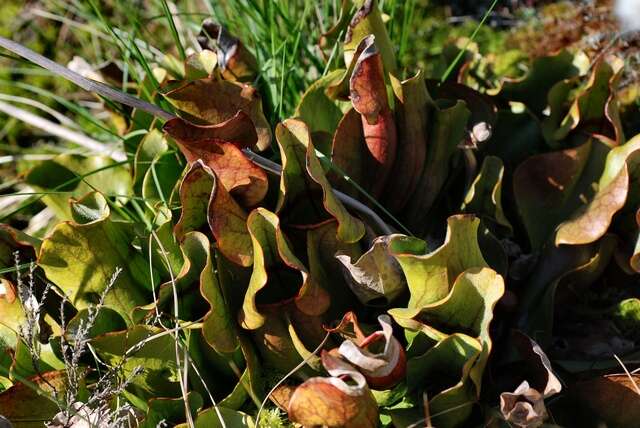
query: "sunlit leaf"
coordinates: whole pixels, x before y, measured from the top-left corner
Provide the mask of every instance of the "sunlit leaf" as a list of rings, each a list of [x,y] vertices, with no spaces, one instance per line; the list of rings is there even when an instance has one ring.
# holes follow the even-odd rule
[[[252,252],[251,243],[246,224],[247,215],[220,183],[215,174],[201,161],[195,161],[187,172],[180,186],[180,197],[182,204],[182,212],[174,232],[180,239],[187,231],[200,229],[203,225],[208,224],[220,250],[228,259],[242,266],[249,266],[252,262]]]
[[[148,265],[142,256],[131,244],[134,238],[132,224],[112,221],[108,206],[102,201],[101,205],[103,210],[99,218],[84,223],[68,222],[58,224],[47,238],[43,241],[38,258],[38,265],[42,267],[48,279],[60,287],[75,306],[82,309],[90,303],[95,303],[118,268],[122,270],[112,289],[106,296],[105,304],[120,313],[126,320],[130,320],[133,307],[147,303],[150,282]],[[103,199],[100,194],[90,194],[87,198],[72,203],[77,209]]]
[[[255,206],[265,197],[268,187],[266,172],[253,163],[242,153],[241,149],[251,144],[255,137],[255,128],[251,125],[248,117],[245,113],[239,112],[226,121],[216,125],[201,126],[192,124],[181,119],[173,119],[164,124],[164,130],[177,141],[184,155],[190,163],[201,160],[216,173],[225,188],[245,206]]]
[[[43,199],[54,211],[59,218],[66,220],[70,219],[70,213],[68,201],[70,197],[80,198],[89,192],[96,190],[108,195],[120,196],[116,200],[125,201],[132,193],[132,179],[130,174],[124,166],[116,164],[111,158],[103,156],[94,156],[88,157],[71,154],[62,154],[51,160],[43,161],[30,170],[25,177],[27,183],[42,191],[68,191],[69,193],[46,195]]]
[[[322,358],[324,366],[332,377],[328,378],[320,377],[314,377],[308,380],[297,388],[291,397],[288,408],[288,413],[291,420],[306,426],[324,425],[330,427],[359,428],[372,428],[377,426],[378,418],[378,412],[376,403],[367,385],[363,375],[351,366],[324,352]],[[349,379],[351,383],[345,382],[341,377]]]
[[[629,175],[637,170],[637,155],[640,148],[640,137],[635,137],[625,144],[613,149],[608,153],[603,171],[597,185],[597,191],[588,204],[580,209],[573,217],[560,225],[556,236],[556,244],[587,244],[595,241],[606,233],[611,223],[613,216],[625,205],[632,181]]]
[[[176,398],[180,396],[179,377],[176,359],[176,347],[173,336],[156,327],[138,325],[128,330],[108,333],[97,337],[90,342],[103,360],[110,365],[120,365],[122,374],[125,378],[129,377],[131,382],[131,390],[140,398],[147,400],[158,397]],[[132,377],[138,367],[144,369],[137,377]]]
[[[303,95],[294,113],[294,117],[299,118],[308,125],[311,133],[323,132],[332,135],[337,127],[343,113],[336,101],[331,100],[325,93],[326,88],[337,81],[342,74],[341,70],[335,70],[312,84]]]
[[[251,212],[247,221],[253,245],[254,260],[253,271],[240,316],[241,325],[248,329],[255,329],[261,327],[265,322],[265,318],[260,309],[260,305],[274,305],[293,299],[297,308],[310,316],[322,314],[327,308],[329,304],[327,293],[302,263],[294,254],[287,239],[281,230],[278,217],[264,208],[259,208]]]
[[[478,243],[478,230],[480,220],[470,215],[457,215],[449,218],[447,234],[444,244],[431,252],[424,241],[414,238],[398,236],[391,240],[389,248],[400,264],[404,272],[411,295],[407,309],[394,309],[408,318],[418,313],[422,307],[438,301],[448,295],[455,280],[461,273],[468,269],[488,266],[483,256]]]
[[[350,98],[354,108],[362,117],[362,125],[365,143],[375,162],[374,166],[376,176],[372,190],[373,194],[377,196],[381,194],[386,184],[396,158],[397,138],[395,120],[388,101],[384,77],[385,73],[380,52],[373,37],[369,36],[360,41],[363,45],[362,52],[354,61],[356,61],[353,73],[350,79]]]
[[[356,3],[359,7],[353,16],[346,30],[344,41],[344,54],[345,62],[348,66],[354,59],[354,53],[362,40],[370,35],[373,35],[379,48],[386,73],[395,73],[397,67],[394,49],[384,25],[377,0],[364,0]]]
[[[276,212],[280,213],[285,206],[293,210],[306,212],[308,219],[297,213],[291,215],[290,223],[307,225],[319,223],[327,219],[327,213],[338,221],[337,238],[348,243],[356,242],[363,236],[365,231],[362,222],[350,214],[334,194],[315,151],[308,128],[304,122],[290,118],[277,127],[276,134],[283,161],[283,171],[281,181],[279,198]],[[302,203],[302,207],[295,206]]]
[[[504,168],[502,162],[499,158],[492,156],[487,156],[484,160],[481,169],[466,195],[462,207],[463,212],[474,214],[486,221],[488,221],[504,228],[510,233],[512,232],[512,227],[509,221],[505,216],[502,205],[502,183],[504,172]]]
[[[246,114],[255,127],[258,137],[256,146],[261,149],[268,147],[271,141],[271,130],[262,110],[262,103],[259,95],[254,88],[248,85],[234,82],[211,79],[201,79],[178,86],[174,85],[168,85],[164,89],[163,93],[167,100],[173,104],[182,114],[184,118],[202,125],[217,125],[227,121],[232,118],[240,111]]]

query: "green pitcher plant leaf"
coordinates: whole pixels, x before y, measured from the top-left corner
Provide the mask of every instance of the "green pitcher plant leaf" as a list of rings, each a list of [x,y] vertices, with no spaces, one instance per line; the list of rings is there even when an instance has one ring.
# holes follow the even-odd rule
[[[337,235],[338,239],[348,243],[356,242],[363,237],[365,232],[363,223],[348,212],[340,200],[335,196],[318,158],[308,128],[304,122],[294,119],[288,119],[276,128],[276,135],[280,148],[283,161],[283,170],[281,180],[279,197],[276,212],[280,213],[284,207],[293,205],[295,201],[302,200],[305,204],[306,211],[311,218],[298,220],[300,216],[291,215],[289,222],[296,224],[297,220],[304,224],[317,224],[327,219],[327,214],[335,218],[338,224]],[[289,210],[303,209],[295,206]]]
[[[131,223],[117,222],[111,219],[109,207],[100,193],[93,193],[77,201],[72,201],[72,210],[97,214],[96,207],[102,207],[97,217],[84,217],[82,222],[71,221],[58,224],[42,243],[38,256],[37,263],[44,271],[48,279],[57,285],[65,293],[72,304],[81,309],[91,303],[95,303],[108,284],[116,269],[123,269],[113,287],[106,297],[105,304],[120,313],[126,320],[131,321],[131,311],[137,306],[147,303],[150,290],[150,280],[148,267],[142,255],[131,246],[134,236],[134,232]]]
[[[398,138],[396,160],[388,186],[392,191],[386,193],[387,207],[394,212],[403,208],[411,198],[418,186],[423,170],[427,152],[429,121],[433,102],[427,90],[423,74],[420,70],[415,76],[401,82],[391,75],[391,84],[396,100],[396,115]]]
[[[376,238],[372,243],[371,248],[357,259],[353,259],[347,254],[337,253],[336,257],[342,264],[347,282],[354,293],[362,303],[366,304],[387,306],[403,293],[406,289],[406,283],[403,272],[395,258],[389,252],[389,242],[397,235],[389,235]]]
[[[259,208],[251,212],[247,222],[253,245],[254,259],[253,270],[242,308],[239,317],[241,325],[247,329],[258,329],[265,323],[265,318],[260,309],[260,305],[273,305],[293,300],[297,308],[310,316],[319,315],[326,311],[329,305],[328,296],[326,292],[292,251],[290,244],[281,229],[278,217],[273,213],[263,208]]]
[[[502,205],[502,184],[504,173],[504,167],[500,158],[492,156],[487,156],[484,160],[478,174],[466,195],[461,208],[463,212],[474,214],[484,220],[492,223],[505,229],[509,235],[513,232],[511,224],[504,213]]]
[[[556,244],[587,244],[595,241],[604,235],[609,228],[613,217],[626,203],[630,188],[633,182],[629,175],[637,170],[637,155],[640,148],[640,139],[636,137],[626,143],[611,150],[607,156],[602,174],[597,184],[597,191],[593,197],[586,206],[580,208],[576,214],[559,226],[556,236]]]
[[[132,180],[129,172],[124,165],[116,164],[111,158],[104,156],[86,156],[71,154],[62,154],[50,160],[44,161],[29,170],[25,178],[27,183],[42,191],[53,191],[51,195],[45,195],[43,199],[52,209],[61,220],[70,220],[70,211],[68,201],[70,197],[80,198],[91,191],[99,191],[106,195],[117,196],[116,201],[123,202],[132,194]],[[65,192],[57,195],[57,191]]]
[[[380,51],[385,70],[389,73],[395,73],[397,66],[394,50],[383,22],[382,17],[377,0],[359,0],[355,3],[358,7],[347,28],[344,39],[344,55],[345,63],[348,65],[356,59],[354,53],[362,40],[372,34],[376,38]]]
[[[394,309],[393,315],[410,318],[418,314],[423,307],[445,298],[449,293],[458,275],[471,268],[488,267],[478,242],[478,229],[481,221],[473,215],[457,215],[449,218],[446,238],[444,244],[433,251],[429,251],[425,242],[419,239],[403,236],[397,236],[390,240],[389,246],[391,253],[398,261],[407,280],[410,295],[407,309]]]
[[[592,139],[575,148],[541,154],[529,158],[518,166],[514,174],[513,181],[514,194],[519,213],[523,221],[533,248],[538,249],[552,236],[559,224],[592,198],[594,194],[594,184],[602,172],[609,149],[606,145],[597,140]]]

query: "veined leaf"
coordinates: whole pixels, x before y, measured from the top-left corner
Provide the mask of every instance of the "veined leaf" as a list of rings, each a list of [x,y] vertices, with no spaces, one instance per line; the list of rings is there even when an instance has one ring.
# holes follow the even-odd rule
[[[190,230],[196,230],[208,223],[221,252],[230,260],[242,266],[249,266],[252,262],[252,247],[246,224],[247,215],[219,182],[216,175],[201,161],[199,160],[192,164],[184,178],[180,188],[180,196],[183,207],[181,217],[175,228],[176,235],[180,238],[186,232]]]
[[[262,103],[259,95],[255,89],[248,85],[224,80],[218,80],[210,78],[193,81],[180,85],[178,81],[163,87],[163,96],[181,112],[184,118],[202,125],[217,125],[225,122],[232,118],[240,111],[247,115],[255,128],[258,136],[256,147],[262,150],[268,147],[271,141],[271,131],[262,111]]]
[[[361,115],[363,132],[366,145],[375,162],[374,169],[375,178],[372,189],[373,196],[380,196],[384,189],[396,158],[397,144],[397,138],[395,120],[388,101],[385,83],[385,74],[380,53],[377,48],[374,36],[369,36],[360,41],[363,45],[362,51],[358,57],[350,80],[350,96],[354,109]]]
[[[275,214],[263,208],[258,208],[251,212],[247,222],[253,245],[254,260],[253,271],[240,316],[240,322],[243,327],[251,330],[259,328],[265,323],[265,318],[260,309],[260,305],[277,305],[293,299],[297,308],[308,315],[319,315],[326,311],[329,305],[328,296],[326,292],[292,251],[287,239],[280,228],[279,219]]]
[[[597,191],[589,203],[579,208],[572,218],[564,222],[559,226],[556,236],[556,245],[565,244],[587,244],[595,241],[604,235],[610,227],[613,216],[626,205],[632,182],[630,175],[638,175],[638,155],[640,148],[640,137],[635,137],[627,143],[611,150],[606,157],[604,169],[597,185]]]
[[[107,285],[115,271],[120,268],[122,272],[105,299],[105,304],[120,313],[125,320],[131,320],[131,312],[135,307],[146,303],[150,285],[149,271],[147,263],[131,244],[134,238],[133,224],[111,221],[109,208],[101,195],[96,193],[72,203],[76,210],[98,206],[103,207],[98,218],[94,218],[82,223],[74,222],[59,223],[42,243],[38,257],[38,265],[42,267],[48,279],[60,287],[76,307],[80,309],[95,301]]]
[[[131,175],[124,166],[115,165],[114,161],[109,157],[103,156],[94,156],[88,157],[71,154],[62,154],[53,159],[41,162],[29,171],[25,178],[27,183],[41,190],[69,191],[70,193],[46,195],[43,199],[54,211],[60,219],[67,220],[71,218],[68,200],[72,197],[79,198],[91,191],[97,190],[107,195],[118,195],[117,201],[125,202],[132,193],[133,187]],[[78,177],[86,175],[81,181]]]
[[[393,46],[390,40],[384,24],[377,0],[358,0],[359,7],[353,16],[347,28],[344,45],[344,54],[345,64],[349,65],[353,61],[355,57],[354,53],[362,40],[370,35],[374,36],[379,47],[385,71],[389,73],[395,74],[397,66]]]
[[[187,160],[191,163],[201,160],[216,173],[225,189],[237,198],[244,206],[251,207],[259,203],[267,193],[268,183],[265,171],[252,162],[242,153],[241,148],[249,146],[255,137],[255,128],[251,125],[248,116],[242,112],[238,112],[235,116],[217,125],[201,126],[192,124],[181,119],[174,119],[167,122],[164,126],[164,130],[176,140]]]
[[[592,198],[594,193],[593,185],[601,174],[605,165],[605,158],[610,148],[597,140],[590,140],[579,147],[533,156],[518,166],[513,177],[514,194],[517,206],[530,239],[532,247],[537,250],[551,237],[559,224]]]
[[[391,252],[400,264],[406,277],[411,295],[407,309],[394,309],[393,315],[407,318],[411,318],[420,312],[420,308],[438,301],[444,298],[448,295],[455,280],[461,273],[471,268],[488,267],[478,243],[478,228],[481,221],[472,215],[457,215],[449,218],[447,233],[444,244],[433,252],[429,252],[424,241],[414,238],[399,236],[392,239],[389,247]]]
[[[352,216],[334,194],[315,152],[308,128],[304,122],[290,118],[277,127],[276,133],[283,160],[283,168],[277,212],[281,212],[283,207],[292,205],[292,201],[299,203],[306,209],[295,207],[296,211],[310,211],[315,212],[306,222],[302,218],[303,224],[317,224],[327,219],[327,213],[338,221],[337,238],[347,243],[357,242],[365,233],[364,226],[361,221]],[[295,224],[298,217],[294,217],[291,222]]]
[[[390,235],[376,238],[367,252],[355,259],[346,254],[337,253],[336,258],[343,264],[344,274],[351,289],[362,303],[374,305],[387,305],[397,298],[406,288],[406,282],[399,264],[389,252],[389,241],[398,235]]]

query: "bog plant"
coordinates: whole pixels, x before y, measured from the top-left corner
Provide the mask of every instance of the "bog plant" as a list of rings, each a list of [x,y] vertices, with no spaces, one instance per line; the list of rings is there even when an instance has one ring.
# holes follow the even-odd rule
[[[591,64],[583,56],[564,51],[534,60],[523,77],[508,76],[494,58],[482,58],[470,43],[451,47],[448,55],[461,57],[444,79],[431,80],[418,70],[403,81],[376,0],[355,4],[343,2],[342,19],[323,36],[321,46],[340,44],[345,66],[317,80],[303,95],[294,115],[272,128],[263,113],[256,58],[230,30],[206,20],[197,39],[201,49],[176,70],[154,70],[159,87],[153,98],[167,111],[154,118],[142,104],[131,114],[121,162],[104,155],[63,154],[37,164],[24,175],[25,183],[47,194],[43,199],[59,221],[41,241],[7,225],[0,227],[0,257],[7,273],[0,287],[2,391],[0,412],[17,425],[26,418],[61,423],[108,414],[121,424],[247,427],[296,425],[363,428],[381,426],[504,426],[537,427],[549,422],[576,427],[602,420],[614,426],[633,426],[640,404],[633,373],[620,374],[620,362],[635,360],[640,308],[637,287],[639,264],[638,138],[625,138],[615,90],[623,66],[618,58],[602,58]],[[14,260],[33,261],[30,293],[20,293],[23,266]],[[74,398],[61,410],[61,399],[70,387]],[[114,387],[104,388],[105,374],[112,374]]]

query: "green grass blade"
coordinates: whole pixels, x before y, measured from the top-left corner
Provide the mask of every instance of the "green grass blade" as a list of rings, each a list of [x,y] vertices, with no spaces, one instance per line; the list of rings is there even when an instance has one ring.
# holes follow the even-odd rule
[[[462,50],[461,50],[442,76],[440,80],[441,83],[446,81],[455,68],[462,58],[468,47],[474,40],[480,30],[498,2],[498,0],[494,0],[489,8],[484,15],[482,19],[477,26]]]

